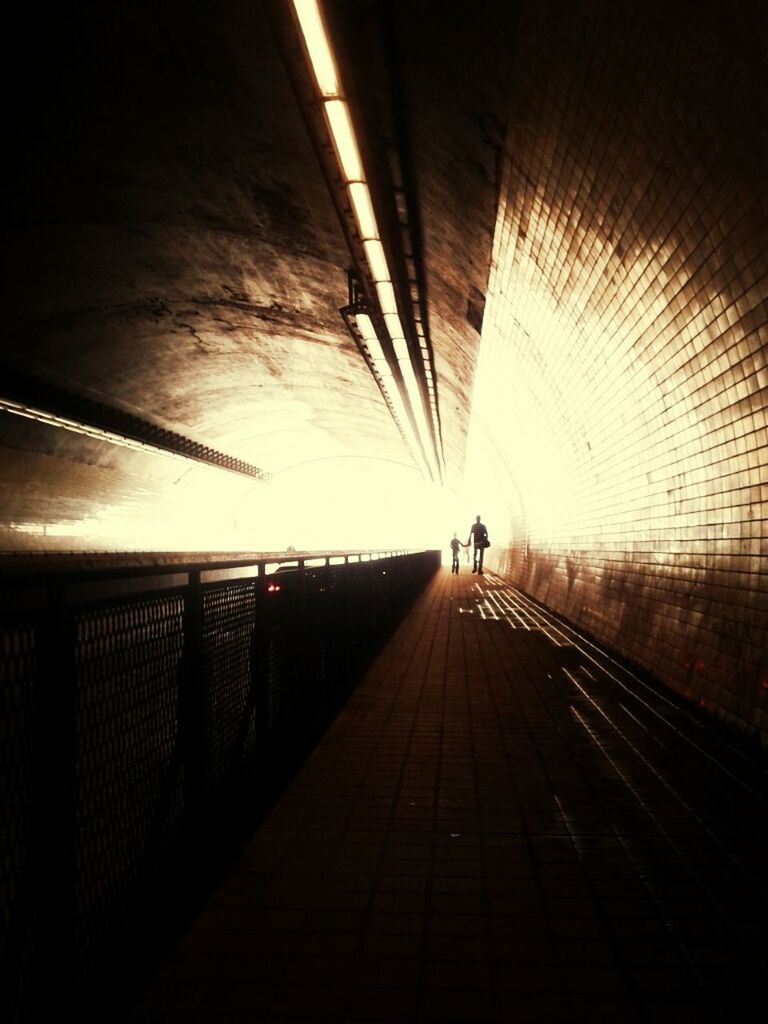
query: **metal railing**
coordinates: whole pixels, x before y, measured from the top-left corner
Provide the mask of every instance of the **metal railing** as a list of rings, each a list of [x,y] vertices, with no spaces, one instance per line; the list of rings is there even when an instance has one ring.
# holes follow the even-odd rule
[[[284,779],[301,761],[356,684],[363,669],[439,565],[439,552],[364,553],[76,570],[65,564],[42,572],[0,572],[0,1015],[6,1021],[81,1018],[109,992],[116,1001],[135,984],[154,936],[172,936],[221,865],[253,829]]]

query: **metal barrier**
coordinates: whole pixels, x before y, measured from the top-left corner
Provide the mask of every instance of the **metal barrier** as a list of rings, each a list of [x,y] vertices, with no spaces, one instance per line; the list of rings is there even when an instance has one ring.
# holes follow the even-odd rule
[[[439,565],[439,552],[365,554],[192,564],[0,575],[0,1017],[8,1021],[83,1019],[105,994],[130,990],[155,937],[176,931],[222,863],[253,829],[287,773],[294,770],[351,691],[367,663]]]

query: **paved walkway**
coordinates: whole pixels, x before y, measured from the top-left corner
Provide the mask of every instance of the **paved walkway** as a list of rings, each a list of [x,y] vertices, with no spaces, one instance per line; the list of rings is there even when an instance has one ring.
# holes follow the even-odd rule
[[[768,795],[766,763],[716,722],[688,711],[673,696],[649,688],[492,575],[477,578],[464,568],[458,577],[441,570],[375,664],[366,679],[245,851],[238,865],[144,993],[131,1017],[133,1024],[303,1021],[348,1024],[567,1022],[744,1022],[768,1020]]]

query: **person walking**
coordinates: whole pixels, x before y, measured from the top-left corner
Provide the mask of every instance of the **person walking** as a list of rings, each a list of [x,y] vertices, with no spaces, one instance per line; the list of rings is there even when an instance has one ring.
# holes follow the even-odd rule
[[[464,545],[458,540],[457,533],[454,532],[452,540],[450,541],[450,545],[452,553],[452,563],[451,572],[458,574],[459,570],[459,549]]]
[[[485,549],[490,546],[487,529],[485,525],[481,522],[481,516],[477,514],[475,523],[472,524],[467,544],[473,543],[473,566],[472,571],[483,575],[483,561]]]

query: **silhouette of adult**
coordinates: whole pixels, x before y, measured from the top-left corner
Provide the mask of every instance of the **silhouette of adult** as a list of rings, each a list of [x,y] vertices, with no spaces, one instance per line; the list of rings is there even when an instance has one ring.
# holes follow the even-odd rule
[[[462,546],[462,543],[458,540],[457,533],[454,532],[452,540],[450,541],[450,545],[452,553],[452,565],[451,572],[458,574],[459,570],[459,550]]]
[[[475,523],[472,524],[467,544],[473,543],[473,566],[472,573],[477,572],[483,575],[483,561],[485,548],[489,546],[487,527],[481,521],[481,516],[477,514]]]

